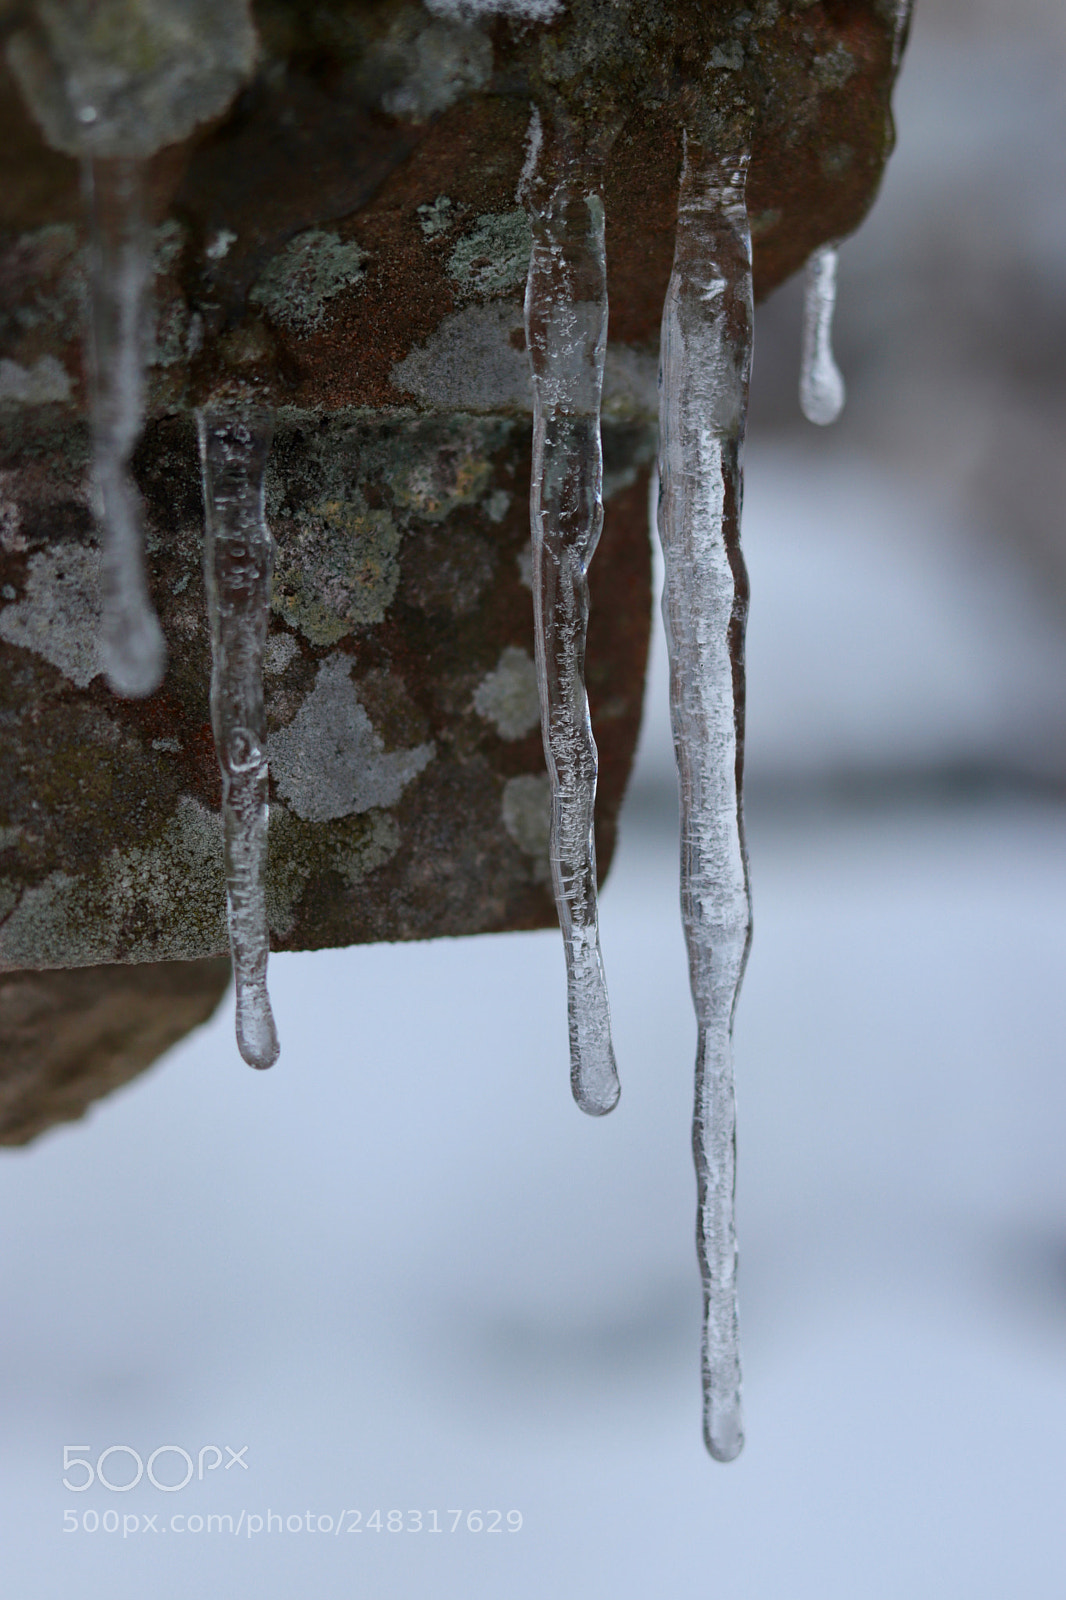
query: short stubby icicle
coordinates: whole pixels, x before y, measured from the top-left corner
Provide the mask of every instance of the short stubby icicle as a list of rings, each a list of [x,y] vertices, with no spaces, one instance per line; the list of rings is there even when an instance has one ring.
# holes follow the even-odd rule
[[[751,253],[745,198],[747,156],[718,158],[686,139],[673,269],[663,311],[660,365],[659,527],[665,566],[663,607],[670,657],[671,713],[681,799],[681,904],[698,1028],[693,1142],[698,1184],[697,1243],[704,1290],[703,1370],[705,1440],[714,1458],[731,1461],[743,1446],[736,1292],[735,1179],[735,1113],[732,1053],[732,1021],[750,943],[751,913],[741,809],[744,686],[743,648],[748,586],[739,543],[744,439],[753,328]]]
[[[525,302],[525,325],[533,377],[534,419],[531,514],[536,655],[544,746],[551,787],[550,850],[555,897],[566,952],[572,1089],[578,1105],[593,1116],[609,1112],[620,1097],[598,927],[594,815],[598,763],[585,684],[585,653],[589,608],[587,574],[603,525],[600,413],[607,331],[607,302],[601,162],[561,140],[549,155],[540,149],[540,120],[535,118],[533,162],[541,156],[526,193],[533,239]]]
[[[148,295],[150,264],[149,238],[144,216],[142,162],[128,158],[86,159],[82,167],[90,222],[88,351],[91,388],[95,486],[101,530],[103,593],[99,647],[102,665],[112,690],[125,697],[141,697],[152,693],[162,680],[166,661],[165,642],[148,594],[143,555],[141,499],[130,472],[130,460],[144,425],[146,367],[151,322]]]
[[[214,737],[221,773],[228,920],[236,989],[236,1034],[241,1055],[252,1067],[269,1068],[278,1057],[279,1045],[266,985],[269,941],[265,899],[265,876],[268,818],[268,778],[263,668],[269,614],[274,545],[264,514],[265,474],[273,432],[272,412],[249,407],[240,409],[207,409],[197,412],[206,520],[205,567],[212,651],[211,708]]]
[[[810,422],[820,425],[832,424],[839,417],[845,402],[845,384],[832,351],[832,326],[835,307],[838,261],[836,246],[826,245],[815,251],[808,260],[806,271],[800,394],[801,409]]]

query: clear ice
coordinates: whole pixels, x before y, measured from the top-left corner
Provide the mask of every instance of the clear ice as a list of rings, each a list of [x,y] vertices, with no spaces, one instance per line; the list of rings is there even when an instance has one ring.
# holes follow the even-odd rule
[[[698,1190],[697,1244],[704,1292],[703,1368],[705,1441],[712,1456],[725,1462],[736,1457],[743,1445],[736,1294],[735,1177],[735,1111],[732,1056],[732,1023],[751,938],[751,912],[741,807],[744,701],[743,653],[748,587],[739,541],[742,494],[742,459],[752,347],[753,311],[750,238],[745,198],[747,156],[717,157],[686,139],[673,268],[663,311],[660,363],[659,528],[665,567],[663,610],[669,647],[671,712],[681,800],[681,905],[698,1029],[693,1140]]]
[[[539,118],[534,119],[524,190],[533,238],[525,301],[525,327],[533,379],[534,415],[531,515],[535,643],[544,748],[551,789],[550,853],[554,891],[566,954],[572,1092],[579,1107],[591,1115],[604,1115],[616,1105],[620,1091],[611,1038],[609,1008],[598,930],[594,812],[598,764],[585,683],[585,650],[589,611],[588,570],[603,524],[600,416],[608,318],[601,158],[562,137],[545,156]]]
[[[162,680],[166,661],[164,638],[149,597],[143,561],[141,499],[130,472],[130,460],[144,423],[146,361],[150,334],[148,293],[151,256],[143,206],[141,162],[131,158],[87,158],[82,166],[90,219],[89,348],[95,483],[102,540],[103,605],[99,646],[102,666],[112,689],[121,696],[140,697],[152,693]]]
[[[270,603],[274,545],[264,514],[265,474],[273,433],[273,413],[251,406],[202,410],[197,413],[205,508],[205,568],[212,652],[211,715],[221,778],[228,922],[236,988],[236,1036],[243,1059],[256,1068],[269,1068],[279,1056],[279,1044],[266,985],[269,943],[265,898],[265,876],[268,818],[268,779],[263,671]]]
[[[806,269],[800,396],[801,409],[810,422],[820,425],[832,424],[839,416],[845,403],[845,384],[832,352],[832,326],[836,297],[838,258],[835,245],[819,247],[809,258]]]

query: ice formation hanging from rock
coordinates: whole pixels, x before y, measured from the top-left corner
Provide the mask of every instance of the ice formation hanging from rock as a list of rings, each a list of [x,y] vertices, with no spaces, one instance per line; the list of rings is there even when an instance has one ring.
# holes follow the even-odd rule
[[[579,1107],[595,1116],[611,1111],[619,1098],[619,1085],[611,1039],[608,999],[599,939],[594,824],[597,760],[585,683],[585,649],[589,612],[588,571],[603,525],[600,414],[607,332],[607,296],[602,189],[603,152],[585,147],[575,129],[549,128],[547,140],[535,113],[523,192],[531,222],[532,246],[525,300],[525,327],[533,380],[534,413],[531,493],[532,567],[536,653],[544,747],[551,788],[550,853],[554,891],[566,954],[572,1090]]]
[[[832,326],[835,307],[838,261],[837,248],[827,244],[813,252],[806,267],[800,394],[801,409],[808,420],[819,425],[829,425],[839,417],[845,403],[845,384],[832,351]]]
[[[130,473],[130,458],[144,426],[146,367],[151,340],[149,298],[150,251],[143,196],[144,161],[226,108],[253,68],[258,46],[248,0],[153,0],[150,5],[123,0],[32,0],[14,10],[18,24],[9,41],[6,54],[31,111],[52,147],[81,158],[90,226],[88,362],[91,382],[95,488],[102,534],[103,604],[100,659],[112,688],[122,696],[148,696],[160,684],[167,660],[163,636],[149,598],[143,560],[140,497]]]
[[[665,565],[663,608],[670,658],[671,714],[681,798],[681,904],[698,1028],[693,1142],[698,1182],[697,1238],[704,1293],[703,1367],[705,1440],[712,1455],[727,1462],[743,1445],[736,1295],[735,1184],[735,1115],[732,1056],[732,1021],[750,943],[751,913],[741,807],[744,701],[743,651],[748,589],[739,543],[744,439],[753,330],[751,251],[745,196],[747,156],[718,157],[686,139],[673,269],[663,311],[660,358],[659,528]]]
[[[268,820],[268,779],[263,671],[270,603],[274,545],[264,514],[265,473],[273,432],[273,416],[269,410],[249,407],[202,409],[197,414],[205,506],[205,569],[212,652],[211,707],[213,731],[221,774],[228,921],[236,987],[236,1033],[241,1056],[253,1067],[268,1068],[277,1060],[279,1045],[266,985],[269,941],[265,899],[265,874]]]
[[[85,158],[84,180],[90,218],[89,345],[95,484],[101,529],[103,606],[100,637],[101,663],[114,692],[133,697],[147,696],[159,686],[165,668],[166,652],[162,632],[149,598],[143,560],[141,498],[130,473],[130,460],[144,423],[146,360],[150,336],[147,294],[150,259],[148,232],[144,218],[142,164],[139,160]]]

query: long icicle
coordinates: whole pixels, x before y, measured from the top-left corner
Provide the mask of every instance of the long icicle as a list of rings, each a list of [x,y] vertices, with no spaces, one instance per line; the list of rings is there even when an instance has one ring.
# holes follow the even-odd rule
[[[800,394],[801,409],[810,422],[820,425],[830,425],[839,417],[845,402],[845,383],[832,351],[832,327],[836,297],[838,255],[835,245],[825,245],[814,251],[808,260],[806,270]]]
[[[601,160],[564,138],[531,176],[525,190],[533,238],[525,302],[525,327],[533,377],[534,421],[531,496],[532,565],[536,652],[544,747],[551,788],[551,861],[554,890],[566,955],[572,1092],[579,1108],[592,1115],[606,1114],[617,1104],[620,1091],[611,1038],[607,991],[599,941],[594,816],[598,764],[585,683],[585,651],[589,609],[587,574],[603,525],[600,413],[607,331],[607,300]],[[537,119],[530,165],[537,160],[540,127]]]
[[[273,433],[273,414],[265,407],[202,409],[197,414],[205,506],[205,570],[212,650],[211,709],[215,743],[222,779],[227,910],[236,988],[236,1035],[241,1056],[253,1067],[269,1068],[279,1056],[279,1045],[266,984],[269,942],[264,885],[268,819],[266,736],[263,665],[269,615],[274,543],[264,515],[265,472]]]
[[[744,439],[753,329],[751,250],[745,199],[747,155],[719,158],[686,139],[673,269],[663,310],[660,365],[659,527],[665,566],[663,607],[670,657],[671,712],[681,798],[681,904],[698,1028],[693,1142],[698,1186],[697,1244],[704,1290],[703,1368],[705,1441],[712,1456],[726,1462],[743,1448],[736,1293],[735,1178],[735,1110],[732,1056],[732,1022],[751,938],[751,910],[741,808],[744,700],[743,644],[749,591],[739,543]]]
[[[141,499],[130,473],[130,459],[144,424],[145,375],[149,336],[148,280],[150,271],[150,242],[144,215],[142,164],[137,160],[87,158],[83,164],[85,193],[90,216],[89,345],[95,480],[102,534],[103,608],[100,636],[101,663],[113,691],[125,697],[142,697],[154,691],[162,680],[166,659],[165,642],[148,594],[143,560]]]

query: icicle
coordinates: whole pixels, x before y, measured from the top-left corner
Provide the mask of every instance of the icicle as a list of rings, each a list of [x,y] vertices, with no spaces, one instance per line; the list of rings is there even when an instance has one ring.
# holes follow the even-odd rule
[[[589,600],[587,573],[603,524],[600,418],[607,326],[602,158],[582,151],[576,143],[543,158],[539,117],[535,117],[524,185],[533,238],[525,302],[525,327],[533,377],[534,421],[531,509],[535,635],[544,747],[551,785],[551,859],[554,890],[566,955],[572,1091],[580,1108],[598,1116],[614,1108],[620,1092],[611,1039],[608,1000],[599,941],[594,823],[597,763],[584,676]]]
[[[267,409],[250,407],[206,409],[197,412],[206,522],[205,565],[212,649],[211,709],[213,730],[222,779],[227,909],[236,987],[236,1033],[241,1056],[253,1067],[268,1068],[278,1058],[279,1046],[266,985],[269,944],[264,885],[268,820],[266,738],[263,675],[274,545],[264,514],[264,479],[273,431],[273,414]]]
[[[704,1291],[704,1434],[709,1451],[719,1460],[733,1460],[742,1447],[734,1214],[735,1120],[731,1026],[750,941],[751,914],[741,808],[744,684],[743,645],[748,589],[739,543],[743,444],[748,398],[753,319],[750,237],[745,202],[747,155],[718,158],[686,139],[673,270],[664,306],[660,358],[660,529],[665,569],[663,608],[669,647],[672,721],[681,797],[681,903],[698,1028],[693,1142],[698,1182],[698,1248]]]
[[[832,352],[832,325],[835,306],[838,259],[836,246],[826,245],[815,251],[808,260],[806,272],[800,399],[801,409],[810,422],[820,425],[829,425],[839,417],[845,401],[845,384]]]
[[[103,565],[103,610],[100,639],[101,661],[112,690],[126,697],[141,697],[158,688],[165,668],[165,642],[148,594],[143,562],[140,496],[130,474],[130,459],[143,427],[149,323],[147,292],[151,257],[143,207],[141,163],[135,159],[86,159],[83,166],[90,219],[89,342],[95,482],[101,525]]]
[[[895,0],[895,14],[892,55],[892,65],[895,70],[899,66],[909,26],[913,4],[913,0]]]

